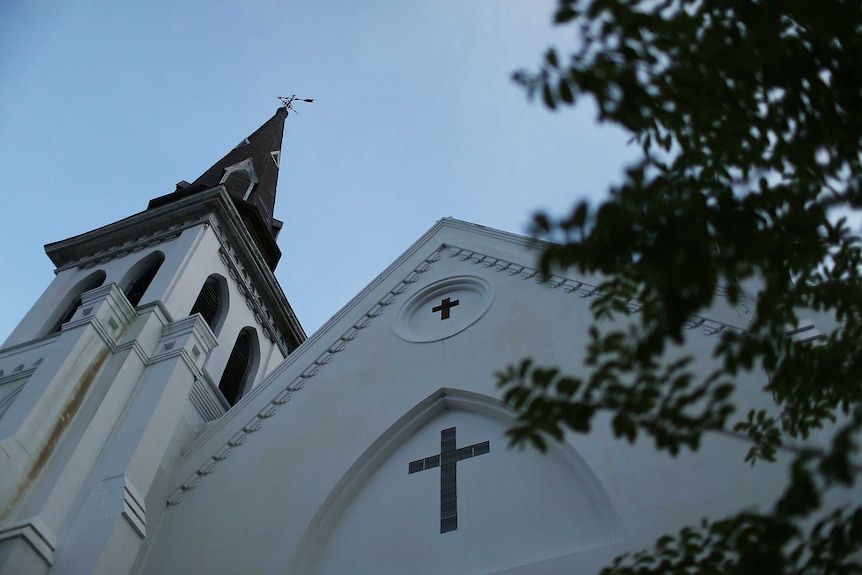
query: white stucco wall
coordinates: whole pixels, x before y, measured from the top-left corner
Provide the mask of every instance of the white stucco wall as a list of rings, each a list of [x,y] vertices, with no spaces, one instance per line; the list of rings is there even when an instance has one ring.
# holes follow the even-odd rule
[[[588,436],[571,436],[559,452],[543,456],[506,450],[504,409],[492,409],[498,395],[493,374],[508,363],[528,356],[578,373],[588,320],[589,286],[539,284],[529,268],[536,256],[520,239],[457,222],[446,222],[436,227],[328,323],[189,449],[173,479],[175,490],[142,570],[148,574],[188,573],[553,573],[577,568],[578,573],[595,572],[621,551],[649,546],[659,534],[748,505],[768,504],[784,478],[781,466],[753,471],[743,461],[745,445],[729,440],[707,440],[698,453],[669,458],[644,441],[632,446],[615,440],[601,421]],[[407,462],[438,450],[440,429],[455,426],[459,445],[491,440],[491,452],[458,464],[459,528],[453,532],[439,533],[439,489],[434,490],[435,470],[408,475]],[[426,306],[412,304],[456,276],[467,282],[451,286],[453,298],[465,296],[448,321],[459,329],[451,336]],[[743,406],[769,405],[760,391],[762,379],[740,380]],[[688,349],[703,357],[712,344],[711,330],[691,329]],[[435,401],[445,388],[455,397],[478,398],[475,402]],[[406,324],[421,341],[407,341],[395,333]],[[428,313],[415,322],[404,313]],[[722,317],[740,319],[732,309]]]

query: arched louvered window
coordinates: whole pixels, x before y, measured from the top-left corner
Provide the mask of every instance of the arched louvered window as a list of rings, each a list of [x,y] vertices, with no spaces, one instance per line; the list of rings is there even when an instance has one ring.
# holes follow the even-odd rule
[[[61,326],[70,321],[82,304],[82,294],[103,285],[106,276],[105,272],[100,270],[94,273],[78,284],[74,290],[75,296],[71,297],[64,310],[49,332],[54,333],[61,331]]]
[[[222,291],[220,283],[216,276],[210,276],[204,284],[190,312],[190,316],[199,313],[215,334],[216,328],[222,310]]]
[[[133,307],[137,307],[150,284],[164,261],[164,256],[160,251],[147,260],[149,261],[142,262],[145,267],[136,274],[125,290],[125,295]]]
[[[255,333],[251,328],[244,328],[240,333],[232,350],[219,384],[219,389],[230,405],[234,405],[242,396],[248,383],[253,366],[255,357],[256,340]]]

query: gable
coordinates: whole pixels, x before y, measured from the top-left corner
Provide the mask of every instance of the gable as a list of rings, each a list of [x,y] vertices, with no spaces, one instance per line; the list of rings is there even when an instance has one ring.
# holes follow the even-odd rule
[[[531,264],[537,255],[528,239],[444,219],[325,325],[189,449],[167,495],[169,503],[146,566],[146,573],[251,571],[256,572],[337,572],[359,547],[366,562],[381,561],[381,572],[398,572],[412,555],[380,559],[364,538],[381,536],[393,554],[402,548],[415,549],[429,567],[412,572],[434,572],[453,561],[478,573],[527,568],[555,560],[564,565],[601,564],[628,545],[649,544],[657,532],[723,509],[741,493],[715,478],[715,462],[739,470],[738,481],[747,477],[741,454],[723,447],[674,461],[654,454],[649,446],[631,447],[615,442],[604,426],[589,436],[571,437],[561,449],[573,457],[508,452],[503,433],[509,412],[499,406],[495,416],[488,412],[498,394],[493,373],[526,356],[578,373],[596,283],[561,277],[540,280]],[[441,431],[455,428],[457,449],[489,440],[491,450],[464,461],[457,530],[442,530],[443,513],[442,468],[409,474],[409,462],[443,453]],[[694,350],[720,329],[736,329],[737,310],[718,310],[721,321],[694,318],[691,324]],[[443,387],[460,398],[483,398],[485,410],[452,399],[434,402]],[[766,500],[772,486],[766,483],[743,490],[743,497]],[[526,548],[516,545],[519,524],[538,536]],[[502,552],[481,542],[510,541]],[[451,547],[443,545],[443,538],[462,542]],[[501,526],[500,513],[513,518]]]

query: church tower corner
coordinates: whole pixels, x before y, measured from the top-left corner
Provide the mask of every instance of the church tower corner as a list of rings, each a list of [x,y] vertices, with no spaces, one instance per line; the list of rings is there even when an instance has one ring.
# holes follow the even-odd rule
[[[286,109],[281,108],[266,122],[191,183],[181,182],[174,192],[152,199],[144,211],[97,229],[45,246],[56,272],[52,282],[0,348],[0,528],[0,573],[44,573],[57,563],[81,565],[84,572],[100,572],[113,549],[133,549],[128,568],[147,544],[146,533],[162,512],[146,503],[152,499],[164,501],[164,478],[183,449],[210,424],[234,405],[307,338],[273,273],[282,253],[275,242],[283,223],[273,216]]]

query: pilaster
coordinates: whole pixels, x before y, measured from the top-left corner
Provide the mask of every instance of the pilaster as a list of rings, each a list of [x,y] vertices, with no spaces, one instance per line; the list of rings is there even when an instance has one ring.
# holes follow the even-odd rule
[[[148,359],[146,368],[137,384],[135,393],[126,406],[90,477],[81,506],[61,547],[54,573],[124,573],[131,567],[139,550],[145,545],[148,528],[147,511],[144,502],[162,465],[169,469],[178,456],[175,451],[187,433],[184,414],[194,382],[202,377],[203,360],[216,343],[210,330],[197,314],[164,326],[159,342]]]
[[[137,314],[114,284],[84,293],[82,298],[83,304],[73,318],[58,335],[49,355],[37,367],[15,399],[14,408],[9,410],[0,421],[0,466],[4,471],[0,476],[0,521],[6,518],[44,467],[71,421],[79,409],[97,376],[125,330]]]
[[[46,470],[58,446],[82,408],[100,374],[126,329],[137,316],[121,292],[113,284],[86,292],[82,297],[83,304],[72,319],[53,340],[48,355],[39,358],[0,422],[0,504],[0,568],[4,573],[18,570],[24,558],[37,559],[46,567],[52,563],[56,545],[53,528],[38,515],[30,516],[20,506],[36,482],[45,480]],[[26,356],[42,344],[20,346],[6,351],[4,359],[17,355]]]

